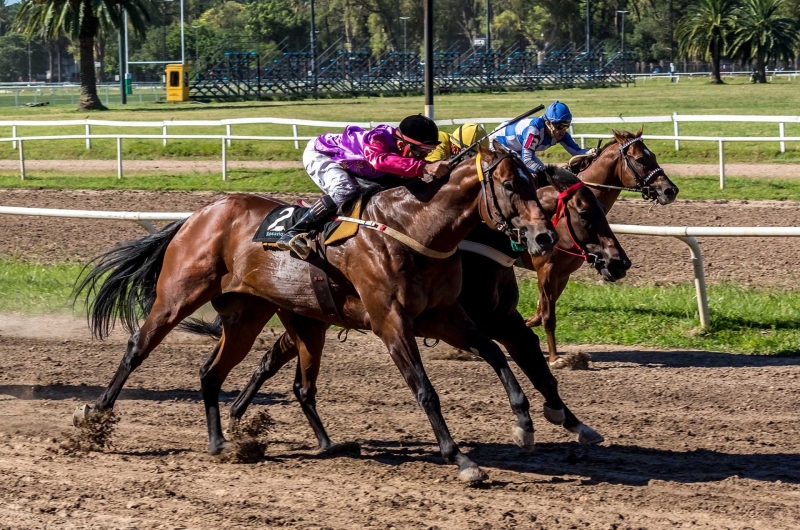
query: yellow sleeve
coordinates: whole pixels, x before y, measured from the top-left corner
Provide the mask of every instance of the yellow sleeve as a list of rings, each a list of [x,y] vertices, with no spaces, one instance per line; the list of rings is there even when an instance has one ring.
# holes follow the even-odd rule
[[[426,158],[426,162],[434,162],[448,159],[451,155],[450,134],[439,130],[438,137],[440,143]]]

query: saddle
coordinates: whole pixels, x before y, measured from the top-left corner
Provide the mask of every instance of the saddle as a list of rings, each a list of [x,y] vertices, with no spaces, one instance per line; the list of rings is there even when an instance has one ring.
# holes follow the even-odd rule
[[[288,205],[274,209],[266,215],[253,237],[253,242],[261,242],[265,250],[277,249],[277,242],[286,230],[293,226],[310,209],[302,200],[296,206]],[[310,239],[321,233],[325,246],[341,242],[357,234],[359,225],[352,223],[345,223],[334,219],[325,223],[321,229],[310,235]],[[340,212],[345,216],[359,218],[362,212],[363,196],[346,205]]]
[[[576,155],[570,158],[570,159],[564,167],[576,175],[583,171],[591,165],[596,159],[596,155],[588,154],[582,155]]]

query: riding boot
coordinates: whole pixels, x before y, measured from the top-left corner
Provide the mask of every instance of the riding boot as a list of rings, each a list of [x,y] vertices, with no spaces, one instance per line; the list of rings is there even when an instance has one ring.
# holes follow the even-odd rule
[[[309,243],[306,237],[311,230],[334,214],[338,207],[329,195],[325,195],[318,201],[299,219],[297,223],[288,229],[276,243],[279,249],[294,251],[301,259],[306,259],[310,252]]]

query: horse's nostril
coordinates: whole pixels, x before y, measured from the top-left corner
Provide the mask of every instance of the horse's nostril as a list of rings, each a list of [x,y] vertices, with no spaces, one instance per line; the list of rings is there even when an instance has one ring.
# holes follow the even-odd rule
[[[550,233],[546,232],[538,233],[534,238],[534,242],[542,248],[546,249],[551,247],[556,243]]]
[[[673,197],[677,194],[676,193],[675,189],[671,188],[668,188],[664,190],[664,192],[665,196],[669,197]]]
[[[632,264],[630,260],[626,259],[624,260],[623,261],[623,266],[625,270],[629,270],[631,268]]]

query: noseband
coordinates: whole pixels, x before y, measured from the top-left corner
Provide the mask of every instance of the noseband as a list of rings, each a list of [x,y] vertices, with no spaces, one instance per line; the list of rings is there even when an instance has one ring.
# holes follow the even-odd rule
[[[646,175],[642,175],[635,167],[626,152],[627,148],[637,142],[644,141],[638,136],[620,145],[619,148],[620,155],[628,169],[634,176],[637,182],[636,189],[624,188],[633,191],[640,192],[645,200],[653,200],[657,199],[658,195],[657,191],[651,188],[651,181],[659,174],[665,175],[664,170],[659,166],[652,170]],[[620,182],[622,182],[622,174],[620,174]]]
[[[569,249],[565,249],[557,245],[556,249],[567,254],[579,257],[599,271],[606,267],[605,261],[600,255],[590,252],[578,243],[573,230],[569,216],[569,210],[565,202],[580,189],[586,186],[582,181],[574,184],[567,189],[558,193],[557,206],[556,211],[552,219],[553,226],[557,228],[558,223],[562,217],[565,219],[566,227],[572,241],[572,245]]]
[[[524,229],[513,228],[511,221],[502,212],[494,188],[492,173],[503,160],[510,158],[516,162],[515,153],[506,153],[499,155],[491,164],[485,165],[479,152],[476,158],[476,165],[478,177],[481,184],[481,196],[479,200],[479,212],[482,219],[490,228],[507,236],[514,242],[523,246]]]

